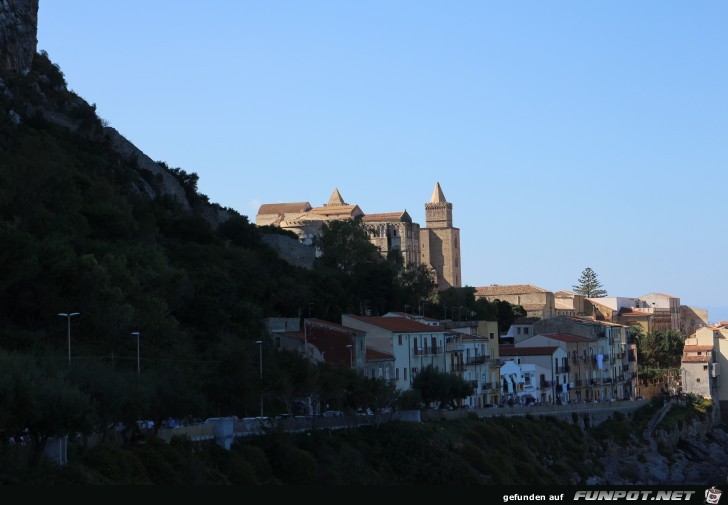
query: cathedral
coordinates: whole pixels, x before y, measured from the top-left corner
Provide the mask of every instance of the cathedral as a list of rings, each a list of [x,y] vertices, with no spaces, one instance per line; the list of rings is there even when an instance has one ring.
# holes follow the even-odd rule
[[[438,289],[443,290],[452,287],[461,287],[460,244],[460,229],[453,227],[452,203],[448,202],[438,181],[435,186],[430,202],[425,204],[426,223],[424,229],[414,222],[406,210],[396,212],[365,214],[359,206],[346,203],[336,188],[327,203],[319,207],[312,207],[309,202],[266,204],[261,205],[256,216],[256,226],[273,225],[295,232],[302,244],[312,245],[315,237],[321,233],[323,223],[333,220],[361,219],[368,229],[370,240],[385,256],[395,250],[401,254],[405,265],[428,264],[436,272]]]

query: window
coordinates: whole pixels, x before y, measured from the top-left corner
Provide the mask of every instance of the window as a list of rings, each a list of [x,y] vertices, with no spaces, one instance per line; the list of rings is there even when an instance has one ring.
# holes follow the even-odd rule
[[[398,345],[402,346],[402,336],[400,333],[398,336]]]
[[[492,332],[489,333],[489,337],[492,341],[494,338],[494,333]]]
[[[702,379],[698,378],[697,377],[696,382],[701,382],[701,380]]]
[[[528,327],[524,327],[523,329],[523,333],[526,335],[530,334],[529,333],[529,329]]]
[[[517,329],[517,334],[521,335],[519,334],[521,334],[521,329],[519,326]]]
[[[399,380],[399,368],[395,368],[395,379],[398,380]]]
[[[416,377],[417,373],[418,373],[418,369],[415,367],[413,367],[412,370],[411,374],[412,378]]]
[[[708,369],[708,365],[704,365],[703,367],[704,368],[702,369],[707,371]]]
[[[371,370],[371,378],[374,379],[375,377],[376,370],[373,367]]]
[[[407,381],[407,368],[403,368],[403,380],[406,381]]]

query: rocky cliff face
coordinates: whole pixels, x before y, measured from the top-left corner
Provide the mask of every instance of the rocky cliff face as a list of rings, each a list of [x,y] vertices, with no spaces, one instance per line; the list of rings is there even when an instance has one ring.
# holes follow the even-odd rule
[[[0,71],[16,72],[25,74],[30,70],[33,58],[36,52],[37,44],[37,33],[39,0],[0,0]]]

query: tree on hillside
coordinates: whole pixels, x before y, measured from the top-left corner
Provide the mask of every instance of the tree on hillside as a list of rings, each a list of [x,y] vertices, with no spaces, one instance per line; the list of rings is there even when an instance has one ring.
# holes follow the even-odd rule
[[[574,291],[579,294],[592,298],[599,298],[607,296],[607,291],[601,288],[603,287],[596,274],[590,267],[583,270],[577,284],[573,286]]]
[[[323,223],[321,235],[315,239],[315,245],[321,252],[320,263],[326,266],[335,268],[350,275],[362,263],[383,262],[377,247],[369,241],[368,232],[361,220],[335,220]]]
[[[684,341],[680,333],[674,330],[656,330],[645,334],[641,327],[637,326],[632,326],[632,337],[634,338],[637,348],[637,360],[640,371],[647,369],[663,369],[680,367],[681,359],[683,353]]]
[[[417,374],[412,383],[412,388],[420,392],[422,402],[428,405],[432,403],[439,402],[440,406],[449,405],[456,407],[463,398],[473,394],[473,389],[470,383],[465,381],[459,376],[455,374],[442,371],[431,365],[427,365]]]

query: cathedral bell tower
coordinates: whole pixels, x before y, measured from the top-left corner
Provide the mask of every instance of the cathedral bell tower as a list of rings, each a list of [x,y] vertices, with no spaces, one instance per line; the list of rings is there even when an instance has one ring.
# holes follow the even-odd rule
[[[438,289],[442,290],[452,287],[461,287],[460,242],[459,228],[453,227],[452,212],[453,206],[446,199],[438,181],[434,189],[430,202],[425,204],[426,227],[421,230],[420,239],[422,251],[422,262],[430,265],[436,271]]]

